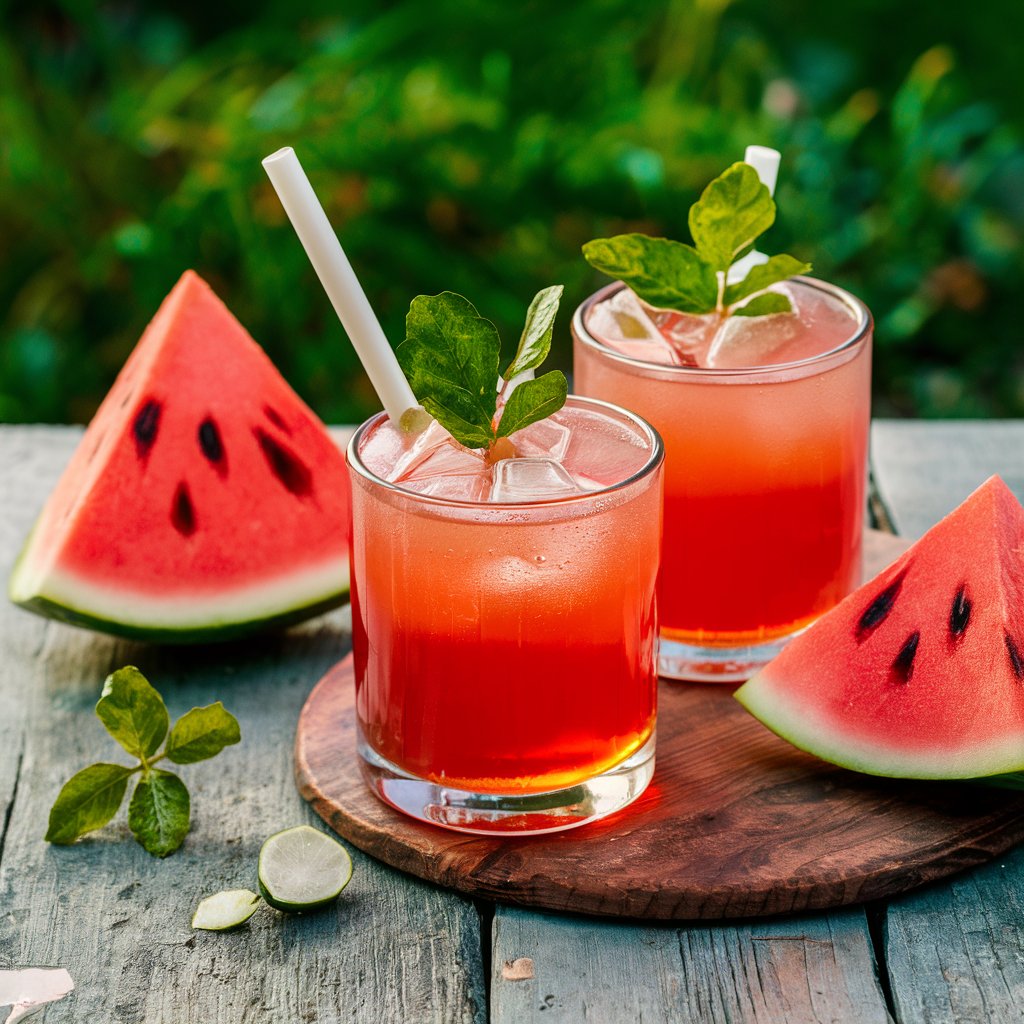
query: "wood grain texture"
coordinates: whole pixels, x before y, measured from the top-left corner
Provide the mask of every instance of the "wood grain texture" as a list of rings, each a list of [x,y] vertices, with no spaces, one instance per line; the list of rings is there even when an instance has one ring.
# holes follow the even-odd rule
[[[766,923],[675,928],[630,926],[567,918],[510,908],[498,908],[493,931],[491,1008],[493,1024],[570,1024],[590,1020],[610,1024],[804,1024],[885,1024],[890,1019],[877,981],[872,950],[863,913],[857,910]],[[524,957],[533,961],[533,977],[515,981],[505,977],[504,965]]]
[[[31,487],[26,494],[26,481],[55,479],[55,471],[67,461],[79,435],[76,431],[5,427],[0,434],[0,567],[5,582],[10,566],[39,510],[44,490]],[[20,611],[0,596],[0,637],[4,638],[0,651],[0,866],[3,862],[4,846],[22,765],[28,705],[25,697],[31,686],[30,681],[17,679],[5,669],[5,662],[16,659],[32,660],[46,640],[47,624],[40,620],[29,627]]]
[[[45,1013],[48,1024],[85,1020],[190,1024],[281,1021],[450,1022],[483,1023],[487,1010],[478,914],[470,901],[393,872],[356,852],[354,878],[337,906],[319,915],[291,918],[263,908],[243,930],[229,934],[193,932],[189,920],[199,898],[225,887],[255,887],[256,856],[262,840],[274,830],[314,819],[293,788],[291,753],[296,717],[311,684],[349,645],[346,609],[279,635],[226,645],[180,649],[131,644],[36,618],[4,604],[0,616],[0,708],[13,708],[25,749],[0,870],[0,966],[63,966],[71,972],[77,990]],[[105,673],[125,663],[137,664],[163,692],[172,715],[219,698],[240,719],[243,741],[210,762],[180,768],[193,797],[193,829],[181,850],[163,862],[150,857],[130,838],[122,812],[114,824],[71,848],[52,847],[43,842],[47,811],[64,779],[97,757],[118,760],[117,749],[92,713]],[[15,549],[76,441],[73,430],[0,430],[1,571],[7,575]],[[0,727],[5,740],[12,730],[5,717]]]
[[[302,711],[296,741],[296,771],[301,791],[332,828],[375,857],[402,870],[475,896],[522,905],[642,919],[687,920],[762,916],[841,906],[895,894],[986,860],[1024,838],[1024,795],[960,785],[875,779],[824,764],[771,734],[732,699],[731,688],[662,682],[659,694],[658,761],[654,782],[634,805],[607,820],[567,832],[526,838],[476,838],[418,823],[386,807],[368,791],[358,772],[350,658],[320,682]]]
[[[874,422],[872,429],[872,470],[879,493],[890,514],[896,533],[916,538],[959,504],[989,476],[999,473],[1020,500],[1024,500],[1024,421],[882,421]]]
[[[888,981],[900,1024],[1019,1024],[1024,1016],[1024,852],[1018,849],[987,866],[893,902],[886,911],[883,934]],[[899,527],[919,534],[961,502],[972,489],[995,471],[1024,499],[1024,423],[881,423],[876,424],[873,439],[879,494]]]
[[[1015,850],[992,864],[893,903],[887,911],[884,933],[884,948],[892,993],[900,1024],[1018,1024],[1024,1017],[1024,850]]]

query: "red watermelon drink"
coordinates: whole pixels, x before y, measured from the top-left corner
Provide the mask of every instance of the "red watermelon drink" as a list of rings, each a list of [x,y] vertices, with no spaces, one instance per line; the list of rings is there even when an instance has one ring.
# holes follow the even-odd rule
[[[725,309],[690,313],[646,301],[622,282],[606,287],[579,306],[573,321],[576,391],[628,407],[648,419],[663,436],[666,448],[664,545],[659,594],[661,629],[660,671],[665,676],[711,681],[741,680],[775,656],[789,638],[839,602],[859,584],[869,418],[871,318],[865,306],[841,289],[805,276],[789,276],[807,268],[790,257],[775,257],[753,269],[753,298],[737,294],[741,286],[726,283],[727,265],[717,264],[718,300]],[[763,303],[761,314],[729,315],[727,302]],[[688,251],[681,256],[694,264],[701,250],[668,242]],[[670,299],[685,290],[676,278]],[[753,196],[757,179],[744,185]],[[736,246],[752,239],[741,233]],[[666,249],[653,255],[677,257]],[[655,269],[671,277],[665,265]]]
[[[466,298],[451,292],[414,298],[407,317],[405,341],[393,352],[294,152],[284,148],[263,163],[386,411],[359,427],[347,451],[353,488],[352,589],[353,639],[362,773],[377,796],[413,817],[463,831],[532,833],[572,827],[610,814],[640,796],[653,774],[657,627],[655,592],[661,530],[663,446],[657,433],[638,416],[593,400],[567,398],[567,381],[559,370],[534,375],[549,352],[562,286],[544,288],[532,300],[514,357],[503,367],[498,331]]]
[[[370,784],[387,802],[417,817],[464,830],[533,832],[576,825],[618,810],[642,792],[653,773],[657,635],[655,589],[660,537],[662,444],[652,429],[637,417],[599,402],[571,398],[560,412],[512,436],[518,456],[490,464],[484,454],[455,444],[437,424],[411,446],[382,414],[362,426],[348,448],[353,487],[352,600],[360,747]]]

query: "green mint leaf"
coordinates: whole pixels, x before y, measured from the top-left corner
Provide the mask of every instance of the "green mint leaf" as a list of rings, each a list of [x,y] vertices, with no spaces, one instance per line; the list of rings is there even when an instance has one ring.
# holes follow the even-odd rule
[[[787,296],[776,292],[766,292],[756,296],[743,306],[733,310],[732,315],[749,317],[789,312],[793,309]]]
[[[181,779],[172,773],[157,769],[138,781],[129,806],[128,824],[137,841],[151,854],[162,858],[175,851],[182,843],[190,828],[190,799],[188,791]]]
[[[210,758],[218,754],[227,746],[240,742],[240,727],[235,717],[225,710],[219,701],[208,706],[193,708],[178,720],[171,731],[165,750],[167,758],[176,764],[190,764]]]
[[[640,234],[628,234],[606,239],[594,239],[583,246],[584,257],[596,269],[627,284],[639,297],[652,306],[693,314],[715,311],[718,299],[718,280],[713,266],[691,246],[663,238],[653,238]]]
[[[472,448],[486,447],[494,440],[492,422],[496,409],[500,341],[494,325],[482,317],[467,299],[453,292],[444,292],[433,296],[420,295],[413,299],[406,320],[406,338],[396,351],[399,362],[421,404],[464,446]]]
[[[126,790],[128,778],[138,769],[115,764],[97,763],[86,768],[74,775],[62,788],[50,812],[45,841],[61,845],[70,844],[85,834],[101,827],[111,820],[121,804]]]
[[[497,433],[499,437],[506,437],[515,432],[556,412],[564,405],[567,395],[567,380],[561,371],[555,370],[547,373],[538,378],[521,382],[512,393],[504,407]]]
[[[167,733],[169,722],[168,714],[162,698],[136,667],[128,665],[108,676],[95,712],[110,734],[129,753],[137,757],[148,757],[156,752]]]
[[[503,377],[506,381],[530,369],[534,369],[542,364],[549,354],[553,333],[554,323],[563,291],[563,285],[555,285],[544,289],[536,294],[527,312],[525,324],[515,358],[504,372]]]
[[[421,399],[424,409],[444,426],[460,444],[467,448],[487,448],[494,439],[494,433],[490,427],[485,428],[481,425],[465,420],[452,411],[451,407],[431,397]]]
[[[767,262],[752,267],[743,280],[726,288],[724,299],[726,306],[731,306],[742,299],[763,290],[771,285],[788,279],[799,274],[805,274],[811,270],[811,265],[800,261],[787,254],[779,254],[769,258]]]
[[[740,162],[733,165],[708,185],[697,202],[690,208],[689,225],[698,253],[716,270],[724,272],[741,253],[752,245],[755,239],[770,227],[775,219],[776,207],[767,187],[761,183],[757,173],[750,165]]]

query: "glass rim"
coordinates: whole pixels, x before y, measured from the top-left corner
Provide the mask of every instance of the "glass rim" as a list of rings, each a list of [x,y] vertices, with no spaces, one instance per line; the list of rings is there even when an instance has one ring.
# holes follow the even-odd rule
[[[738,367],[716,367],[682,366],[639,359],[616,350],[598,340],[586,325],[585,316],[593,306],[629,286],[621,281],[614,281],[588,296],[575,310],[571,322],[574,336],[583,344],[603,357],[649,372],[653,371],[683,378],[723,379],[745,377],[773,376],[810,368],[837,358],[863,344],[872,331],[873,319],[869,309],[861,300],[841,287],[819,279],[797,274],[789,280],[832,296],[857,316],[857,324],[850,336],[839,345],[806,358],[780,363]]]
[[[402,487],[377,475],[363,461],[359,453],[359,444],[363,437],[382,420],[387,418],[387,412],[381,411],[359,425],[349,441],[346,452],[347,463],[352,470],[375,486],[421,504],[427,507],[510,512],[558,507],[591,501],[627,488],[655,472],[664,461],[664,445],[660,433],[644,418],[618,405],[589,397],[569,394],[566,403],[611,412],[637,427],[649,446],[645,463],[626,478],[598,489],[544,499],[519,502],[468,501],[427,494]]]

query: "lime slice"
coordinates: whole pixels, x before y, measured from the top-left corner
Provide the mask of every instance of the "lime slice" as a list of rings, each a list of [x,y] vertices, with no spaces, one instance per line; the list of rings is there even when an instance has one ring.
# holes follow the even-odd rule
[[[192,920],[192,928],[216,931],[225,931],[239,926],[247,921],[255,912],[259,904],[260,896],[246,889],[238,889],[219,892],[200,901]]]
[[[350,856],[343,845],[324,833],[305,824],[272,835],[262,845],[258,861],[258,877],[260,890],[265,900],[276,909],[287,912],[303,912],[316,909],[335,901],[351,878],[353,868]]]

